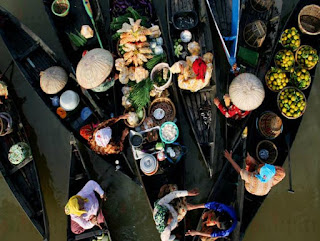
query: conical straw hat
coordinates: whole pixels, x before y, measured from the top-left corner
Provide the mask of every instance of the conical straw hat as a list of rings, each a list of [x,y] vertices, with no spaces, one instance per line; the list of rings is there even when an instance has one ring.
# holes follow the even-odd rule
[[[240,109],[244,111],[250,111],[255,109],[259,107],[262,103],[265,97],[265,93],[263,85],[261,81],[254,75],[250,73],[243,73],[234,78],[229,88],[229,94],[232,102]]]
[[[97,48],[90,51],[82,58],[78,64],[76,71],[76,75],[78,83],[85,89],[90,89],[94,88],[98,86],[104,82],[111,72],[113,67],[114,61],[111,53],[107,50],[101,48]]]
[[[52,66],[45,70],[40,72],[40,86],[43,91],[48,94],[55,94],[62,90],[65,86],[68,80],[68,76],[65,70],[62,68],[58,66]]]

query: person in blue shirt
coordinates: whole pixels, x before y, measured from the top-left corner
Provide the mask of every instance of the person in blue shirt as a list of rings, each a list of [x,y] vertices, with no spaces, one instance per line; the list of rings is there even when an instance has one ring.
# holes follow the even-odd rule
[[[215,239],[221,237],[228,237],[235,228],[237,224],[237,217],[234,208],[230,206],[221,203],[215,202],[210,202],[205,204],[193,205],[193,209],[206,208],[212,210],[211,212],[207,212],[201,217],[205,221],[203,227],[204,225],[209,226],[217,226],[219,230],[211,232],[202,232],[194,230],[188,230],[185,236],[194,236],[198,235],[204,237],[213,238]]]

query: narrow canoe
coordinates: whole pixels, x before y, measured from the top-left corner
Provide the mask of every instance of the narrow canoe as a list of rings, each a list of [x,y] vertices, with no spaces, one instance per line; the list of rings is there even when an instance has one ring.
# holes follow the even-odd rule
[[[81,149],[77,141],[71,133],[70,139],[71,153],[70,168],[69,183],[69,187],[68,198],[69,198],[79,192],[88,181],[91,180],[91,176],[86,166],[86,163],[81,153]],[[67,229],[67,241],[81,240],[88,241],[96,240],[98,236],[99,237],[106,236],[108,237],[107,241],[112,241],[108,228],[107,223],[105,218],[104,226],[102,230],[97,227],[95,227],[80,234],[76,234],[72,233],[71,229],[70,220],[70,216],[68,216]]]
[[[7,84],[9,94],[7,99],[1,98],[3,104],[0,104],[0,113],[8,113],[12,119],[12,124],[11,126],[12,132],[5,135],[0,135],[0,170],[11,191],[26,214],[34,226],[45,241],[49,240],[49,235],[48,222],[41,187],[39,180],[37,166],[32,154],[17,165],[11,164],[8,158],[9,149],[15,144],[22,142],[26,143],[30,147],[28,139],[29,134],[28,131],[30,127],[23,116],[18,113],[23,111],[16,105],[19,103],[19,99],[16,94],[11,83],[5,76],[0,74],[2,76],[1,80]],[[1,129],[2,132],[4,126],[2,126]]]

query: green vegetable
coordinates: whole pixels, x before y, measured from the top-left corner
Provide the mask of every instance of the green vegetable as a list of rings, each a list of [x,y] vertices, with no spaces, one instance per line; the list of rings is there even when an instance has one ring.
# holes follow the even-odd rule
[[[69,38],[69,39],[74,46],[79,47],[84,46],[86,44],[87,40],[84,36],[83,36],[77,31],[75,32],[78,34],[71,33],[67,33],[67,34]]]
[[[143,114],[144,114],[142,110],[140,110],[136,112],[137,115],[139,119],[142,119],[143,118]]]
[[[118,40],[120,37],[121,33],[116,32],[116,33],[112,35],[112,40]]]
[[[155,84],[160,87],[161,86],[163,86],[168,80],[163,79],[163,71],[159,71],[155,73],[154,80]],[[170,74],[169,72],[168,75]]]
[[[133,106],[137,111],[138,112],[150,102],[150,92],[153,86],[153,83],[150,78],[147,78],[145,79],[133,86],[132,90],[130,91],[129,98],[130,102],[134,105]]]
[[[152,70],[155,65],[161,62],[165,62],[166,60],[166,54],[164,53],[162,54],[156,55],[146,63],[146,67],[148,70]]]

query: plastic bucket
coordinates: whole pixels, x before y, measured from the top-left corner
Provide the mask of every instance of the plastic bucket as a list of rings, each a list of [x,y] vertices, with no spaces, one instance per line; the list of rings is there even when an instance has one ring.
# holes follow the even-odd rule
[[[51,10],[56,16],[63,17],[67,16],[69,12],[70,6],[70,4],[68,0],[56,0],[52,3],[51,8]]]

